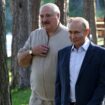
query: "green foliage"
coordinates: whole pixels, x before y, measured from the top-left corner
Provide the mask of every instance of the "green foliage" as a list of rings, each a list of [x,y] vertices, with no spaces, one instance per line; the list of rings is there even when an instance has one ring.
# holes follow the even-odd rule
[[[69,3],[69,16],[72,17],[79,16],[83,16],[83,2],[80,0],[70,0]]]
[[[83,0],[69,0],[69,6],[68,15],[72,17],[77,16],[83,16]],[[10,7],[10,0],[6,0],[6,15],[5,13],[6,21],[6,33],[13,31],[12,30],[12,17]],[[105,17],[105,7],[104,0],[96,0],[96,16],[99,17]],[[41,3],[42,4],[50,2],[53,2],[54,4],[55,0],[42,0]]]
[[[13,89],[11,93],[13,94],[11,94],[12,96],[12,105],[28,105],[31,92],[31,90],[29,89]]]
[[[46,3],[51,2],[52,2],[53,4],[54,0],[42,0]]]
[[[31,90],[29,88],[25,89],[21,89],[15,88],[17,89],[12,89],[11,92],[12,101],[12,105],[28,105],[31,92]],[[11,57],[9,58],[7,58],[7,62],[9,73],[9,80],[11,83],[11,77],[12,79],[11,74]]]
[[[12,30],[12,18],[10,6],[10,0],[6,0],[6,9],[5,13],[6,23],[6,33],[13,31]]]
[[[31,90],[29,88],[25,89],[21,89],[15,88],[17,89],[12,89],[11,92],[12,101],[12,105],[28,105],[31,92]],[[7,62],[9,73],[9,80],[11,83],[11,77],[12,79],[11,74],[11,58],[7,58]]]
[[[70,0],[69,3],[69,10],[68,15],[72,17],[79,16],[83,16],[83,0]],[[105,5],[104,0],[96,0],[96,17],[105,17]]]
[[[104,0],[96,0],[96,17],[99,17],[104,18],[105,16],[105,5]]]
[[[9,70],[11,70],[11,57],[8,57],[7,60],[7,65]]]
[[[12,79],[11,68],[11,57],[8,57],[7,60],[7,65],[9,76],[9,81],[10,83]]]
[[[49,2],[54,3],[54,0],[42,0],[41,3],[42,4],[49,3],[51,3]]]
[[[105,9],[100,9],[102,10],[97,10],[96,15],[96,17],[98,17],[101,18],[99,17],[104,18],[105,16],[105,11],[104,13]]]

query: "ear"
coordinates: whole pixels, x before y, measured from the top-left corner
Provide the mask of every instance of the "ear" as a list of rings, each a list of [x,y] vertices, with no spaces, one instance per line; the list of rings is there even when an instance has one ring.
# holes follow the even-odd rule
[[[60,20],[60,15],[61,14],[57,13],[57,16]]]
[[[85,36],[88,36],[90,32],[90,29],[86,29],[84,32]]]

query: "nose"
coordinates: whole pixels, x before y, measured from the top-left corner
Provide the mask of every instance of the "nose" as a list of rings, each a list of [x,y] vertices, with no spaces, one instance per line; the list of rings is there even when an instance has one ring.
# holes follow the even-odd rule
[[[44,17],[40,19],[44,22],[47,20],[46,16],[42,16]]]
[[[70,33],[70,37],[73,38],[75,37],[75,33],[73,32],[68,32]]]
[[[73,39],[76,37],[74,34],[70,34],[70,38]]]

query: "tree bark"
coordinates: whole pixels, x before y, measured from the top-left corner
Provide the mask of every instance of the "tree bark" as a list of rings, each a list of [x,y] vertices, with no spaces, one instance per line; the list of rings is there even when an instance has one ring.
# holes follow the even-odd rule
[[[64,0],[55,0],[55,4],[57,4],[57,5],[60,9],[61,14],[60,19],[61,23],[64,24],[65,24],[65,18],[64,20],[65,16],[65,9]]]
[[[29,74],[30,70],[28,69],[24,71],[24,69],[18,66],[17,61],[17,53],[20,48],[23,47],[24,44],[28,37],[28,8],[27,10],[28,4],[28,0],[14,0],[13,5],[14,6],[13,9],[13,33],[12,48],[12,73],[13,77],[12,84],[13,87],[19,86],[20,87],[25,87],[29,86],[29,77],[26,75]]]
[[[28,18],[29,32],[29,33],[39,27],[39,11],[41,0],[28,0],[28,13],[29,11]]]
[[[83,12],[84,10],[83,14],[84,16],[82,17],[84,17],[88,20],[90,24],[91,32],[93,38],[93,42],[97,44],[96,30],[96,26],[95,15],[95,0],[84,0],[83,3]]]
[[[13,33],[12,50],[12,73],[13,77],[12,86],[14,87],[19,86],[21,88],[28,87],[30,84],[30,67],[26,69],[25,68],[21,68],[17,63],[17,53],[20,48],[23,47],[23,46],[29,35],[31,31],[37,28],[38,28],[38,21],[39,23],[38,17],[40,2],[40,0],[36,1],[38,0],[14,0],[13,3]]]
[[[4,23],[5,23],[4,20],[5,22],[4,18],[5,20],[4,15],[4,7],[3,9],[4,5],[2,0],[0,0],[0,105],[11,105],[10,98],[9,80],[8,72],[6,60],[7,60],[6,52],[6,48],[5,43],[6,42],[5,37],[5,33],[4,26],[5,26]]]

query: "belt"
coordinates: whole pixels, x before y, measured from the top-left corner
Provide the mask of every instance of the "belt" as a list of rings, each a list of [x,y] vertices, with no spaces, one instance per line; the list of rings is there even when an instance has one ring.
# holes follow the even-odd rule
[[[76,105],[76,102],[70,102],[70,105]]]

